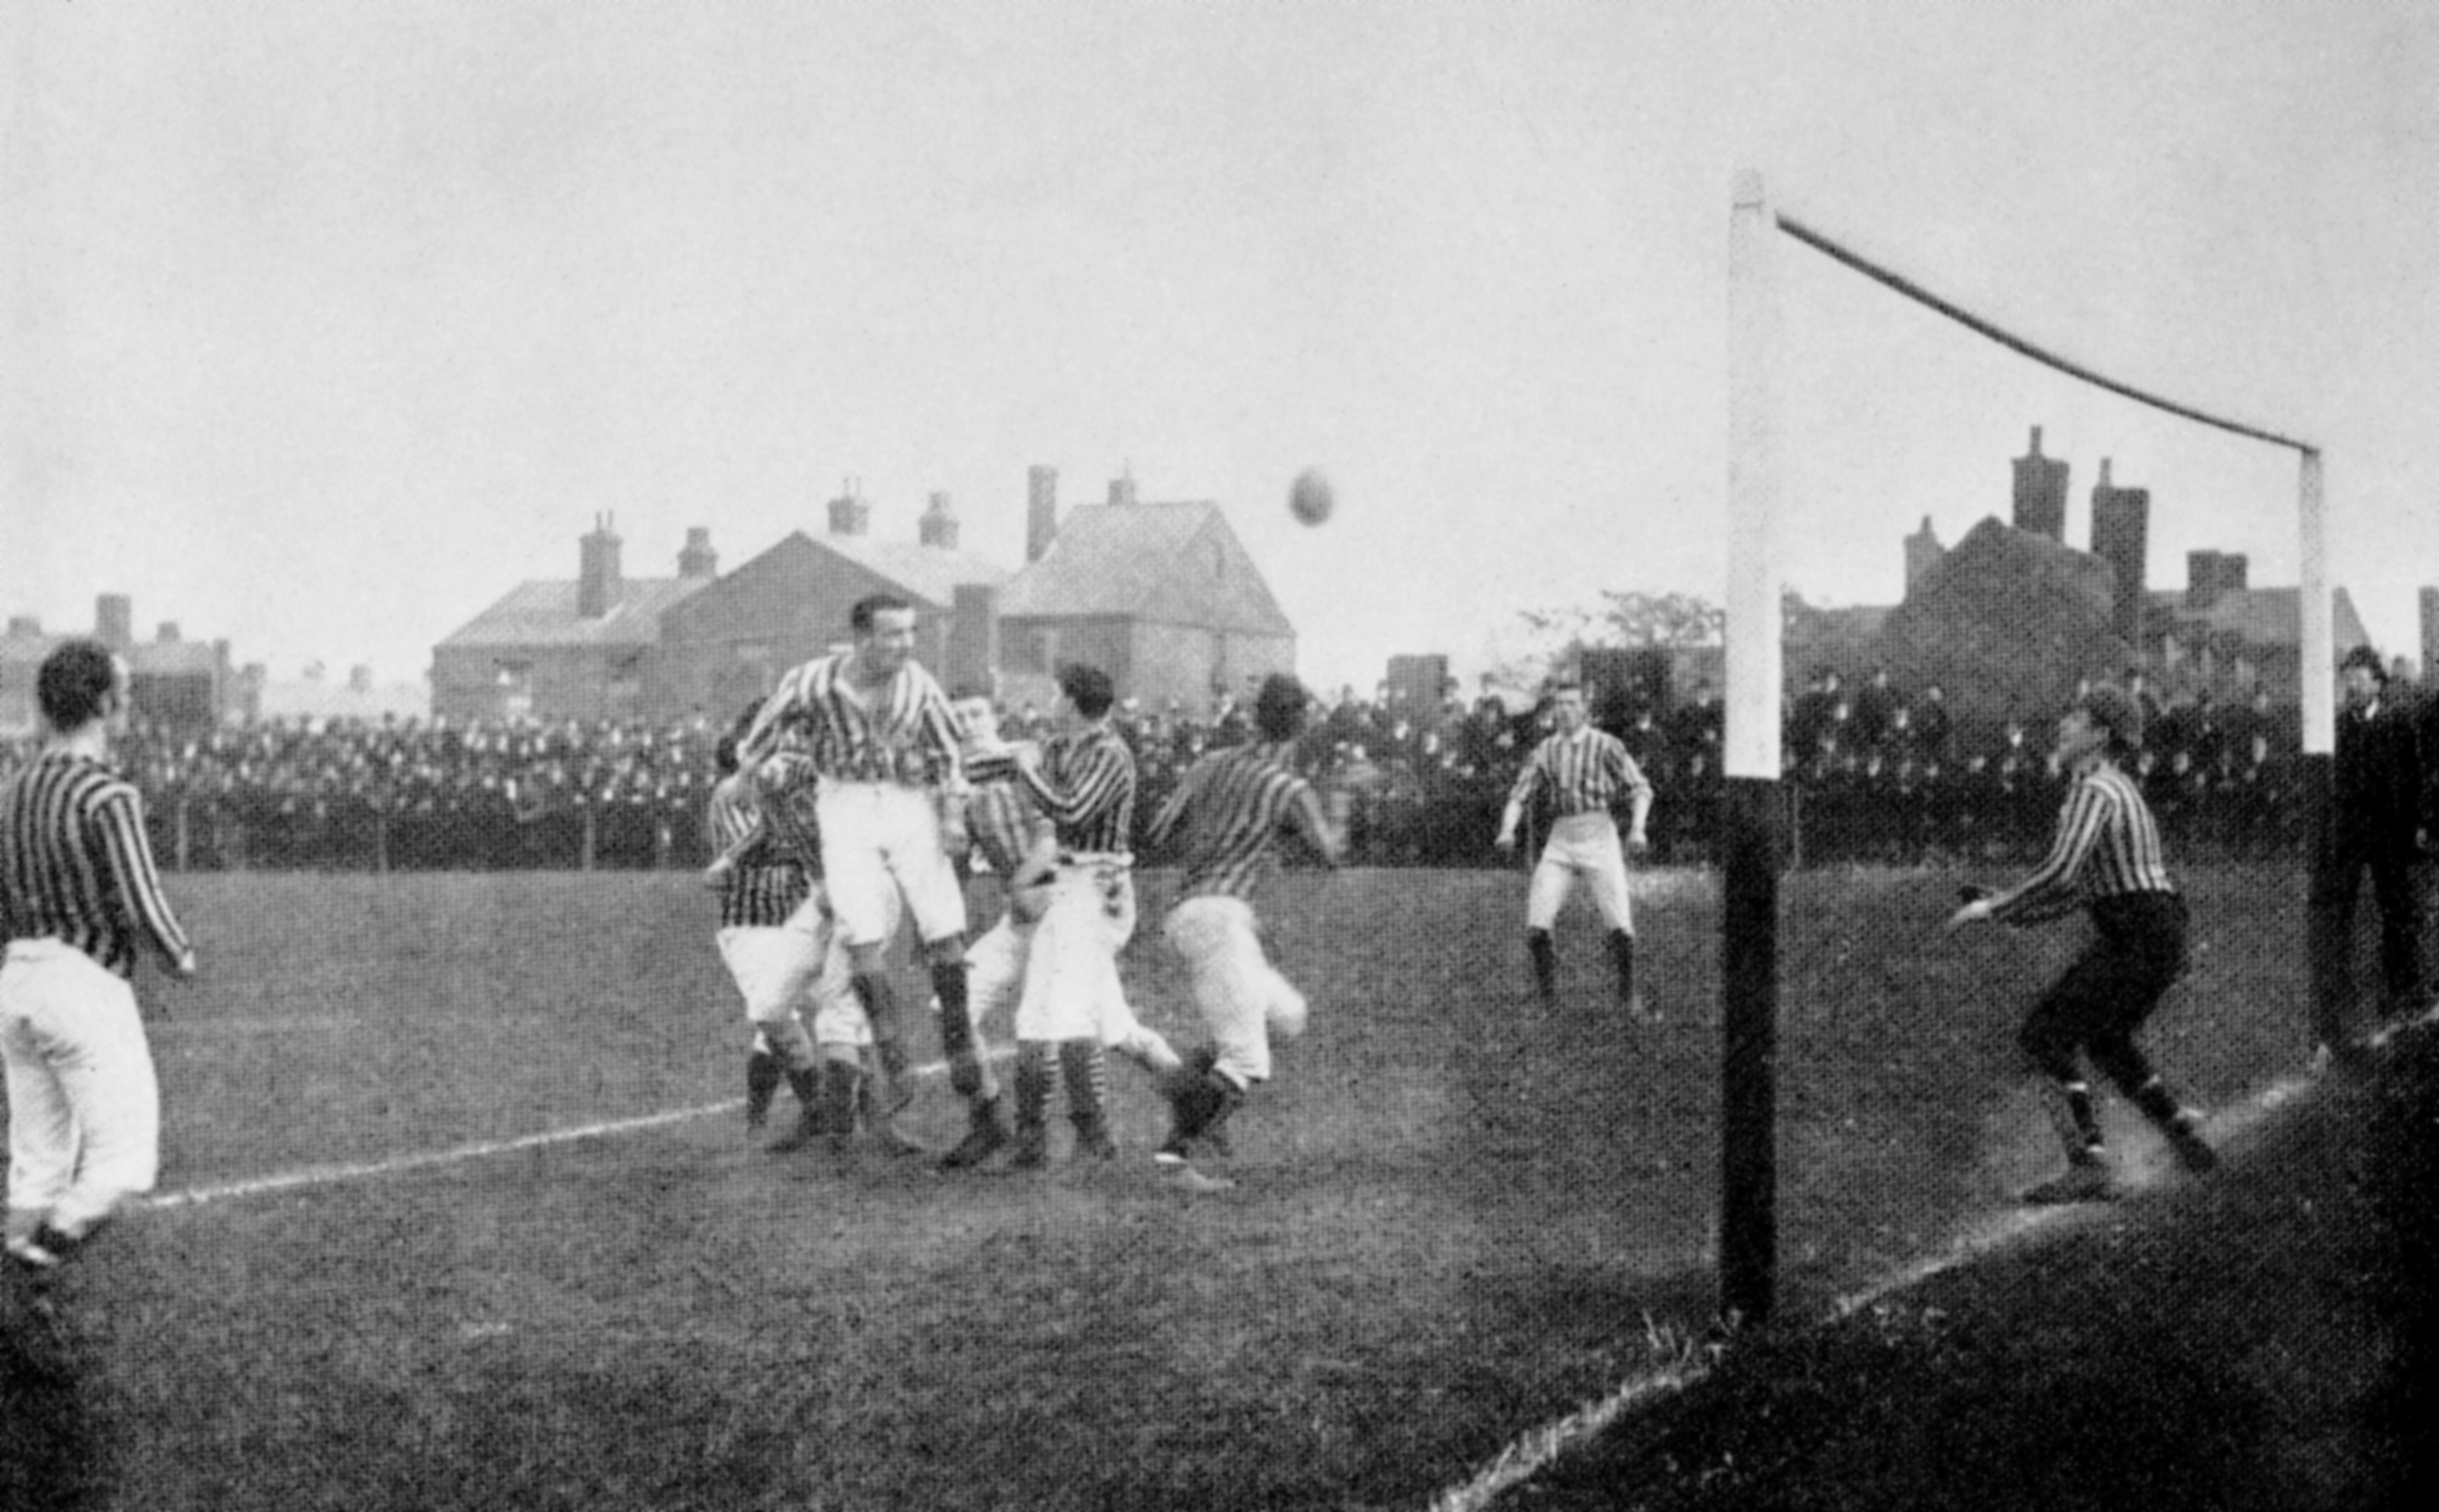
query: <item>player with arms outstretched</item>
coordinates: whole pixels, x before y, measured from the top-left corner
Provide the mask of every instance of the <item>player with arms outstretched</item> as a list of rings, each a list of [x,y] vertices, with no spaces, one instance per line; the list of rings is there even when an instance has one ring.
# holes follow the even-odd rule
[[[2180,1105],[2132,1037],[2186,968],[2188,912],[2166,869],[2157,826],[2142,793],[2119,763],[2142,742],[2142,714],[2128,694],[2106,684],[2090,690],[2059,721],[2056,756],[2072,777],[2052,847],[2045,861],[2021,883],[1992,896],[1969,896],[1947,921],[1950,930],[1980,921],[2030,925],[2086,910],[2094,928],[2092,942],[2027,1014],[2019,1036],[2019,1046],[2054,1091],[2053,1118],[2066,1151],[2066,1171],[2022,1194],[2032,1203],[2107,1201],[2116,1189],[2080,1057],[2104,1073],[2163,1134],[2180,1161],[2191,1171],[2215,1168],[2217,1158],[2200,1133],[2201,1114]]]

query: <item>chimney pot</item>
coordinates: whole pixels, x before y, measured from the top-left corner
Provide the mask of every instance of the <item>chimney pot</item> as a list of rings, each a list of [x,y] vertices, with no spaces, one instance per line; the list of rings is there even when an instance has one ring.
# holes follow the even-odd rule
[[[603,618],[617,605],[623,596],[620,561],[620,540],[611,527],[612,516],[605,513],[596,515],[595,530],[579,542],[579,614],[585,618]]]
[[[1028,471],[1026,558],[1028,562],[1040,560],[1056,542],[1058,511],[1058,473],[1055,468],[1035,464]]]

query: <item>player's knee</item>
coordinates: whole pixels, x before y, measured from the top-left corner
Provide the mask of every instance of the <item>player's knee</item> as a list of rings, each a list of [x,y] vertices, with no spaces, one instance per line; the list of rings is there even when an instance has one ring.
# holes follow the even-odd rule
[[[1272,1038],[1290,1041],[1302,1035],[1309,1022],[1309,1004],[1302,994],[1288,988],[1274,995],[1268,1006],[1267,1023]]]
[[[818,1056],[812,1038],[799,1019],[791,1018],[763,1025],[763,1033],[770,1042],[774,1054],[791,1070],[811,1069]]]

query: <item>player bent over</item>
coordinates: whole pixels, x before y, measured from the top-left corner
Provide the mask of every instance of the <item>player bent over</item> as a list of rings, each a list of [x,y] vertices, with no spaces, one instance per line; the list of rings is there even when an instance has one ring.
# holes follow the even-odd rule
[[[818,777],[816,813],[832,913],[852,956],[854,987],[870,1021],[884,1079],[883,1121],[892,1122],[912,1098],[902,1023],[883,954],[901,895],[924,942],[934,991],[942,1005],[938,1026],[952,1086],[969,1105],[969,1131],[953,1155],[962,1164],[981,1159],[1008,1142],[995,1080],[972,1041],[964,954],[965,905],[951,856],[967,847],[958,734],[946,697],[929,672],[912,660],[916,613],[905,599],[882,593],[859,600],[851,611],[852,648],[800,665],[784,676],[740,745],[740,760],[757,762],[791,732],[803,741]]]
[[[1555,924],[1576,880],[1583,880],[1605,924],[1617,979],[1618,1001],[1629,1019],[1655,1023],[1659,1016],[1647,1010],[1635,976],[1635,941],[1623,853],[1647,849],[1647,826],[1654,793],[1622,740],[1589,725],[1583,687],[1564,679],[1551,685],[1557,731],[1540,742],[1524,764],[1504,808],[1495,844],[1503,852],[1514,848],[1521,816],[1538,798],[1554,816],[1551,831],[1534,868],[1528,889],[1526,942],[1540,999],[1545,1009],[1556,1004]],[[1621,796],[1629,804],[1629,830],[1622,843],[1611,809]]]
[[[2190,1171],[2210,1171],[2218,1160],[2200,1133],[2201,1113],[2180,1105],[2132,1038],[2187,966],[2187,908],[2167,874],[2156,823],[2139,790],[2118,763],[2142,743],[2142,711],[2124,691],[2103,685],[2092,689],[2059,720],[2056,755],[2072,778],[2050,853],[2038,868],[2016,886],[1991,897],[1969,898],[1949,918],[1949,929],[1983,920],[2027,925],[2066,916],[2081,901],[2094,928],[2093,941],[2028,1013],[2018,1043],[2054,1091],[2053,1117],[2066,1150],[2067,1170],[2022,1194],[2025,1201],[2038,1203],[2107,1201],[2116,1190],[2079,1054],[2108,1076],[2164,1135],[2180,1162]]]
[[[1155,846],[1176,841],[1183,854],[1182,898],[1165,917],[1163,937],[1188,967],[1192,992],[1212,1041],[1190,1057],[1172,1092],[1172,1129],[1157,1158],[1177,1168],[1183,1183],[1200,1190],[1227,1184],[1203,1176],[1188,1165],[1194,1145],[1220,1130],[1255,1084],[1269,1078],[1271,1036],[1291,1040],[1303,1031],[1309,1010],[1305,998],[1270,964],[1259,942],[1250,898],[1273,863],[1275,839],[1291,829],[1333,868],[1343,860],[1343,841],[1314,788],[1287,765],[1289,748],[1303,725],[1308,695],[1294,677],[1274,673],[1264,681],[1255,702],[1256,742],[1207,755],[1189,769],[1150,825],[1148,839]]]
[[[774,1152],[798,1148],[826,1134],[841,1145],[852,1136],[871,1037],[861,1008],[848,989],[849,970],[844,949],[836,940],[818,877],[818,836],[798,823],[764,824],[763,813],[801,804],[802,794],[775,785],[762,789],[739,769],[736,746],[758,706],[748,708],[714,752],[721,777],[709,801],[708,832],[732,863],[716,874],[721,898],[718,945],[756,1031],[746,1065],[746,1115],[749,1133],[763,1129],[778,1084],[785,1078],[800,1103],[798,1124],[770,1147]],[[800,1006],[809,997],[817,1009],[810,1035]]]
[[[1059,669],[1058,732],[1043,751],[1019,753],[1023,786],[1052,824],[1053,847],[1034,858],[1020,881],[1020,897],[1039,915],[1017,1018],[1016,1166],[1038,1167],[1047,1160],[1047,1106],[1054,1062],[1064,1084],[1078,1151],[1106,1161],[1117,1154],[1107,1118],[1107,1049],[1143,1064],[1166,1092],[1182,1068],[1181,1059],[1162,1037],[1139,1024],[1126,1002],[1115,959],[1138,923],[1130,845],[1138,774],[1131,751],[1110,721],[1115,688],[1105,670],[1072,663]]]

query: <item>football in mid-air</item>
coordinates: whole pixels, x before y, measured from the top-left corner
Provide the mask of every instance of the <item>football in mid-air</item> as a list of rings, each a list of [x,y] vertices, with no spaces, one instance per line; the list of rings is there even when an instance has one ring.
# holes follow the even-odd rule
[[[1309,468],[1298,474],[1291,485],[1289,497],[1290,507],[1295,518],[1308,526],[1322,525],[1329,518],[1334,508],[1334,494],[1327,476],[1319,468]]]

